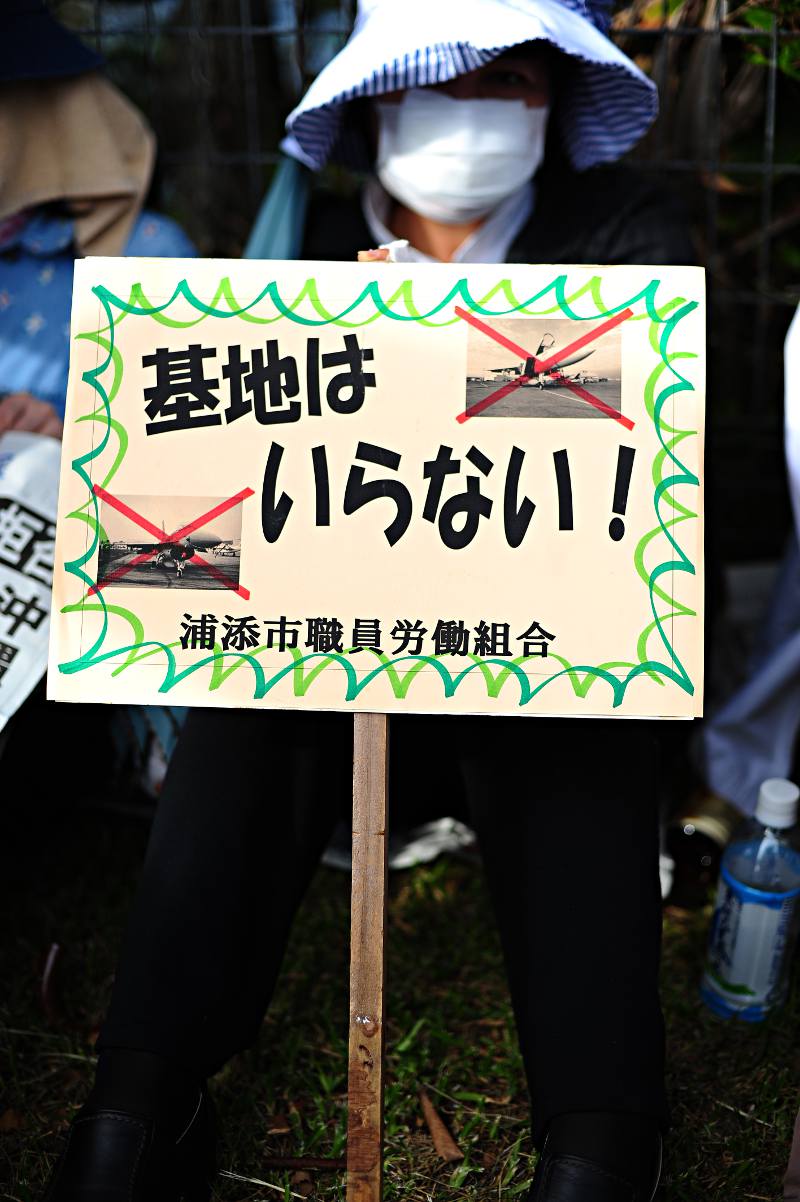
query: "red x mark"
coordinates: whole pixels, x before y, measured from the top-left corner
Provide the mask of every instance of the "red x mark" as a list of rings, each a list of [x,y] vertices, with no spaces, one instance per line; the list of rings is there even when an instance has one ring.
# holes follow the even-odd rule
[[[207,512],[165,537],[164,532],[125,503],[108,492],[101,485],[93,485],[94,494],[128,518],[135,524],[157,538],[160,544],[178,541],[213,519],[255,494],[249,487],[223,501]],[[150,551],[141,553],[133,558],[130,562],[119,567],[102,581],[98,581],[89,591],[90,596],[108,585],[115,582],[135,567],[147,561],[158,552],[158,545]],[[214,565],[195,553],[188,561],[202,567],[224,586],[229,588],[245,600],[249,599],[250,591],[244,587],[236,585]]]
[[[632,316],[634,312],[629,308],[622,311],[581,336],[565,348],[546,359],[539,360],[528,351],[482,321],[469,312],[457,306],[454,310],[458,316],[500,344],[526,360],[533,358],[535,372],[539,374],[549,371],[558,382],[606,415],[616,420],[627,429],[633,429],[635,423],[576,383],[556,371],[551,371],[560,361],[587,345]],[[457,422],[462,423],[475,416],[530,380],[530,376],[522,375],[476,402],[463,412],[457,415]]]

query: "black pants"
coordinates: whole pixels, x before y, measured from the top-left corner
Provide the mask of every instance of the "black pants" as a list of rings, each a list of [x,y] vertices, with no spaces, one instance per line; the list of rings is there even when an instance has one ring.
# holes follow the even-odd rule
[[[499,927],[533,1104],[534,1136],[538,1143],[550,1118],[560,1112],[597,1110],[637,1112],[667,1121],[663,1081],[663,1026],[657,984],[661,923],[654,743],[645,723],[542,719],[440,718],[406,716],[391,718],[390,814],[410,820],[461,812],[477,832]],[[350,810],[353,718],[340,714],[196,710],[190,716],[165,783],[107,1017],[98,1046],[147,1049],[178,1061],[202,1076],[212,1075],[236,1052],[254,1042],[274,988],[293,918],[337,819]]]

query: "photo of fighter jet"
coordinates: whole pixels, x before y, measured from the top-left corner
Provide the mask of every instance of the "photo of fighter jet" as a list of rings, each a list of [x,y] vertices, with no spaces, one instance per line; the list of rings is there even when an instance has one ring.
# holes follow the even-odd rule
[[[541,389],[558,386],[566,378],[562,369],[582,361],[595,353],[595,348],[584,349],[553,364],[545,371],[537,371],[537,362],[546,358],[551,359],[555,340],[551,333],[545,333],[542,337],[536,352],[517,365],[493,368],[492,372],[506,379],[512,376],[525,376],[519,387],[537,387]],[[579,373],[572,378],[578,382]]]
[[[465,411],[504,390],[504,394],[476,414],[481,420],[501,417],[607,419],[608,410],[622,413],[622,341],[620,327],[609,330],[590,345],[585,345],[571,352],[570,348],[591,324],[563,318],[502,317],[481,319],[520,350],[527,349],[531,353],[515,361],[512,353],[482,330],[469,326],[467,333],[467,362],[465,376]],[[593,371],[581,368],[572,373],[568,369],[590,360]],[[593,404],[585,399],[588,393],[601,404]],[[498,356],[509,358],[499,366]],[[563,357],[559,357],[559,348],[563,348]]]
[[[101,523],[108,537],[100,541],[97,570],[98,586],[212,589],[238,587],[241,555],[241,506],[217,514],[222,498],[120,496],[113,504],[101,501]],[[193,525],[203,513],[216,516],[207,524]],[[135,518],[136,513],[145,517],[145,524]],[[187,525],[192,528],[184,534],[180,533]]]

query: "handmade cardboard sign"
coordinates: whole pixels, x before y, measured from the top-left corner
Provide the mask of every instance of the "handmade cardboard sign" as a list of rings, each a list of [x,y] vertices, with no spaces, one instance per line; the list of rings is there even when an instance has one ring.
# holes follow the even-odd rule
[[[702,487],[705,329],[703,272],[691,267],[480,266],[92,259],[76,263],[72,321],[72,351],[59,504],[48,695],[63,700],[404,712],[689,717],[702,712]]]
[[[6,725],[40,681],[45,670],[48,652],[48,622],[52,581],[56,507],[60,449],[55,439],[13,430],[0,436],[0,731]]]

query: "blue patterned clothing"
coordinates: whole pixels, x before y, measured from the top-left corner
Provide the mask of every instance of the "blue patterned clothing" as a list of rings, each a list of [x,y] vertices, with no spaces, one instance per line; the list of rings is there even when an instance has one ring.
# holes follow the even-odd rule
[[[0,222],[0,394],[24,391],[52,404],[63,420],[68,376],[70,320],[74,260],[76,256],[72,220],[49,205]],[[115,743],[119,764],[132,770],[146,788],[153,737],[163,749],[163,760],[169,759],[187,711],[182,707],[128,706],[118,708],[110,718],[109,734]],[[128,256],[165,257],[196,257],[195,247],[177,224],[167,218],[146,210],[136,220],[124,252]]]
[[[52,205],[0,224],[0,394],[24,391],[52,404],[63,419],[69,359],[69,328],[75,251],[72,219],[57,212]],[[168,257],[196,257],[195,248],[179,226],[167,218],[145,210],[137,219],[124,252],[129,256]]]

